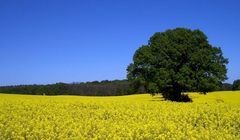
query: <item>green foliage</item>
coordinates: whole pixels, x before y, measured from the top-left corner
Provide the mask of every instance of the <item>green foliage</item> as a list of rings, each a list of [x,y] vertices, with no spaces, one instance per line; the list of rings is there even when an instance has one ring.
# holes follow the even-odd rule
[[[120,95],[124,95],[134,93],[140,91],[140,90],[135,91],[131,90],[130,91],[130,87],[134,86],[134,88],[140,85],[134,85],[135,83],[130,83],[129,81],[125,80],[117,80],[111,81],[105,80],[103,81],[97,81],[82,83],[71,83],[73,84],[60,83],[45,85],[26,85],[10,86],[6,86],[0,87],[0,93],[6,93],[21,94],[42,95],[77,95],[98,96],[107,96]]]
[[[220,83],[219,89],[217,90],[224,91],[231,91],[232,89],[232,84],[228,83]]]
[[[128,79],[132,81],[136,80],[140,80],[144,85],[147,91],[151,93],[162,93],[165,99],[168,99],[178,101],[182,98],[181,93],[185,91],[197,91],[205,94],[210,91],[216,89],[221,82],[227,79],[226,74],[227,70],[226,65],[229,61],[225,58],[224,58],[221,50],[219,47],[215,47],[209,44],[207,37],[202,31],[198,30],[193,30],[182,28],[177,28],[172,30],[168,30],[164,32],[158,32],[153,35],[150,39],[148,45],[144,45],[137,50],[136,51],[133,57],[133,63],[128,66]]]
[[[240,90],[240,79],[236,80],[233,82],[232,90]]]

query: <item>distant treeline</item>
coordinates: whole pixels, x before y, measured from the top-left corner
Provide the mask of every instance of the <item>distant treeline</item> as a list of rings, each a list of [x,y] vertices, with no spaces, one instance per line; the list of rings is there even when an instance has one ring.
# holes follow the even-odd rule
[[[84,82],[78,83],[69,83],[71,84],[64,83],[60,83],[44,85],[26,85],[6,86],[1,86],[0,89],[0,93],[24,94],[39,95],[74,95],[95,96],[108,96],[127,95],[132,94],[137,92],[138,93],[142,93],[146,91],[142,90],[145,88],[138,88],[138,90],[133,90],[133,86],[129,81],[125,80],[117,80],[111,81],[105,80],[103,81]]]
[[[128,95],[138,93],[144,93],[146,92],[144,86],[139,85],[139,83],[133,83],[127,80],[114,80],[112,81],[106,80],[102,81],[83,82],[77,83],[60,83],[44,85],[27,85],[5,86],[0,86],[0,93],[24,94],[39,95],[73,95],[92,96],[113,96]],[[232,84],[226,83],[222,83],[224,84],[220,84],[218,89],[215,90],[221,91],[236,90]]]

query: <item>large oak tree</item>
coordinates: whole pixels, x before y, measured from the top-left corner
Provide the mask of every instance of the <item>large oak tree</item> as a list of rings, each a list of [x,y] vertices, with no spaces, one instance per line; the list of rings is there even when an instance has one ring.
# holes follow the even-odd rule
[[[153,35],[150,39],[148,44],[144,45],[137,49],[133,57],[133,63],[130,64],[127,69],[128,73],[128,79],[134,82],[138,82],[143,84],[148,92],[153,94],[158,93],[162,93],[164,98],[169,100],[180,101],[184,100],[183,97],[182,92],[189,91],[197,91],[205,94],[210,91],[215,89],[215,87],[219,85],[219,83],[227,79],[226,72],[227,72],[226,65],[229,61],[223,57],[223,53],[219,47],[215,47],[209,44],[207,37],[202,31],[198,30],[192,30],[184,28],[177,28],[172,30],[168,30],[164,32],[158,32]]]

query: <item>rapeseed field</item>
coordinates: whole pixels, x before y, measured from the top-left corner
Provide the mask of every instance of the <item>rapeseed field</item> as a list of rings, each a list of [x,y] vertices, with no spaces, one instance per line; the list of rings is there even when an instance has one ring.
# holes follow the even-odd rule
[[[228,92],[213,92],[206,95],[202,95],[195,93],[188,93],[193,100],[193,103],[181,103],[168,101],[164,101],[159,95],[153,97],[148,94],[131,95],[127,96],[101,97],[65,96],[42,96],[20,95],[0,94],[0,140],[30,140],[35,139],[39,140],[52,139],[57,140],[68,139],[73,140],[108,139],[112,140],[117,139],[137,140],[146,139],[154,139],[161,140],[170,139],[193,140],[197,139],[202,140],[231,140],[240,139],[240,91]]]

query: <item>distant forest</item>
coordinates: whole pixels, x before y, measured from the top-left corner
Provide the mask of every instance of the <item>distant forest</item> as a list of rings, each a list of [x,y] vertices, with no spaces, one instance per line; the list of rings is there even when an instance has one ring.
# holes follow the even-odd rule
[[[0,86],[0,93],[20,94],[41,95],[72,95],[93,96],[113,96],[128,95],[138,93],[145,93],[146,91],[144,87],[145,86],[139,86],[138,83],[134,83],[127,80],[114,80],[112,81],[106,80],[102,81],[83,82],[77,83],[60,83],[44,85],[26,85],[4,86]],[[232,90],[232,84],[226,83],[222,83],[224,84],[220,84],[218,89],[215,90]]]
[[[44,85],[26,85],[6,86],[1,86],[0,89],[0,93],[24,94],[39,95],[77,95],[96,96],[108,96],[125,95],[132,94],[136,92],[141,93],[146,92],[142,89],[144,88],[139,88],[139,90],[135,91],[131,90],[132,85],[129,81],[125,80],[117,80],[111,81],[106,80],[102,81],[83,82],[77,83],[68,83],[70,84],[64,83],[60,83]]]

